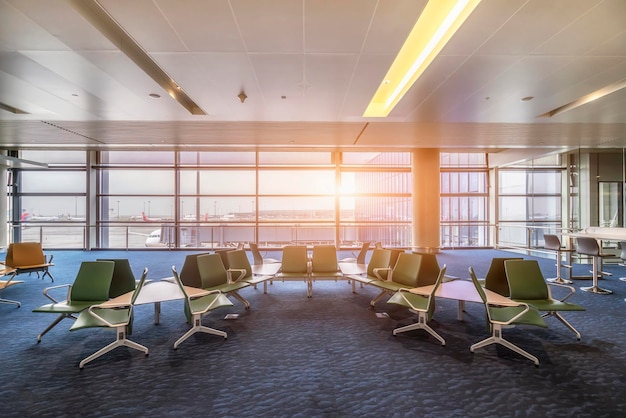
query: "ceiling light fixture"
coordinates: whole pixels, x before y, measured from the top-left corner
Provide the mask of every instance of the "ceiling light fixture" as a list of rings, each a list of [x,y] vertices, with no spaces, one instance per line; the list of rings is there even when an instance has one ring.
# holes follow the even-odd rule
[[[237,98],[238,97],[242,104],[243,103],[244,103],[247,98],[247,95],[242,91],[238,94]]]
[[[364,113],[363,117],[386,117],[435,58],[480,2],[480,0],[430,0],[425,7],[414,27],[411,31]]]
[[[185,93],[180,87],[124,29],[105,9],[97,0],[69,0],[74,9],[79,13],[95,28],[129,58],[172,97],[177,102],[193,115],[206,115],[206,112]]]
[[[571,102],[540,115],[537,117],[552,117],[564,112],[568,111],[601,98],[609,94],[613,93],[626,87],[626,78],[604,87]]]

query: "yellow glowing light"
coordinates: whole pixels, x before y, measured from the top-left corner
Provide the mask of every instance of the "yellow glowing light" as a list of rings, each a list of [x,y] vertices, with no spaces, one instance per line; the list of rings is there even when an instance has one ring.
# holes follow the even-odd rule
[[[364,113],[363,117],[386,117],[409,89],[435,58],[480,2],[480,0],[430,0],[407,38]]]

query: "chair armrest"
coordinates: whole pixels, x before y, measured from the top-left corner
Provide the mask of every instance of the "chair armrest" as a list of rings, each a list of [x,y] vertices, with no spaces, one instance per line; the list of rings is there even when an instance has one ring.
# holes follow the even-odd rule
[[[246,269],[236,269],[231,268],[227,269],[228,282],[231,283],[235,283],[239,281],[244,277],[246,273]],[[233,280],[232,277],[232,272],[239,272],[239,277]]]
[[[113,324],[101,316],[94,312],[94,309],[102,308],[103,309],[113,309],[126,308],[130,307],[132,310],[132,305],[125,303],[124,304],[120,303],[119,305],[102,307],[99,303],[98,305],[93,305],[88,308],[88,314],[94,317],[105,324],[109,327],[114,327],[124,325],[128,324],[126,323]]]
[[[218,289],[213,289],[215,290],[205,290],[204,292],[196,294],[192,296],[188,296],[189,301],[190,300],[199,298],[212,294],[219,293],[217,294],[222,294],[222,291]]]
[[[391,279],[393,271],[390,267],[386,267],[384,268],[374,268],[373,273],[374,271],[374,274],[379,280],[384,281],[392,281]],[[378,273],[381,271],[388,271],[389,273],[386,279],[383,279],[381,275]]]
[[[575,292],[576,291],[574,287],[572,286],[567,285],[558,283],[549,282],[548,284],[548,288],[550,292],[550,297],[552,297],[551,295],[550,286],[551,286],[568,289],[569,293],[559,300],[561,302],[565,301],[567,299],[572,296]]]
[[[508,325],[514,322],[529,311],[530,310],[530,306],[528,304],[524,303],[518,303],[517,307],[518,306],[524,306],[524,310],[519,313],[512,318],[511,318],[507,321],[501,321],[491,320],[492,323],[502,325]],[[500,305],[490,304],[490,306],[502,306]]]
[[[411,302],[404,294],[405,293],[410,293],[417,296],[421,296],[425,298],[429,298],[431,296],[429,295],[427,296],[422,294],[412,293],[409,288],[399,288],[397,292],[410,307],[411,309],[415,310],[419,310],[419,308],[414,306]]]
[[[50,255],[49,256],[49,257],[44,256],[44,259],[47,259],[46,263],[49,264],[53,264],[53,259],[54,255],[52,254]]]
[[[43,294],[54,303],[58,303],[61,302],[57,300],[52,297],[49,293],[50,290],[66,287],[68,288],[67,294],[65,300],[69,300],[72,284],[61,284],[63,285],[51,286],[53,287],[48,287],[43,290]]]

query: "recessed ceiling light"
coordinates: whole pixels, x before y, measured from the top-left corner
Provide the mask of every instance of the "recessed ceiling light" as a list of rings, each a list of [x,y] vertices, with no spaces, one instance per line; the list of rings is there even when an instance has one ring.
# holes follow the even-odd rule
[[[71,95],[74,97],[78,97],[78,94],[74,93]]]
[[[281,99],[285,99],[288,97],[284,95],[283,96],[282,94]]]
[[[524,102],[533,100],[534,98],[534,96],[528,96],[521,98],[521,101],[525,101]]]
[[[161,97],[160,95],[155,93],[151,93],[150,95],[149,93],[149,97],[157,99]]]

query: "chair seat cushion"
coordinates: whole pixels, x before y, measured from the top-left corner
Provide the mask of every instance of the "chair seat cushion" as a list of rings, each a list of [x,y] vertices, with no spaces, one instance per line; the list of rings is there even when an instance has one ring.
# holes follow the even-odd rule
[[[492,321],[507,323],[526,308],[523,306],[515,306],[513,307],[489,307],[489,310]],[[531,309],[523,315],[518,318],[513,322],[516,324],[521,324],[538,326],[547,328],[547,325],[539,313],[535,309]]]
[[[557,300],[547,299],[524,300],[518,299],[513,299],[518,302],[526,303],[539,311],[545,311],[543,312],[554,311],[585,311],[585,308],[579,305],[567,302],[562,302]]]
[[[93,312],[100,316],[113,325],[117,324],[122,325],[129,323],[130,308],[112,309],[103,309],[95,308]],[[88,311],[84,311],[79,316],[69,330],[72,331],[79,329],[98,327],[110,327],[100,319],[92,315]]]
[[[232,302],[223,294],[218,293],[214,293],[198,298],[190,300],[190,305],[192,313],[201,313],[221,307],[226,306],[233,306]]]
[[[429,298],[422,295],[415,294],[407,292],[395,292],[388,301],[388,303],[400,305],[409,308],[414,308],[424,310],[426,310],[428,307]]]
[[[102,300],[100,301],[89,301],[69,302],[64,302],[54,303],[43,305],[37,308],[33,309],[33,312],[55,313],[64,314],[78,313],[90,307],[90,306],[100,304],[106,301]]]
[[[407,286],[400,283],[397,283],[393,281],[379,280],[376,280],[369,282],[369,284],[380,288],[392,291],[397,291],[401,289],[402,288],[406,288]]]
[[[227,283],[216,286],[205,288],[205,290],[219,290],[224,293],[235,291],[251,286],[252,285],[248,282],[240,281],[239,282],[231,283]]]

